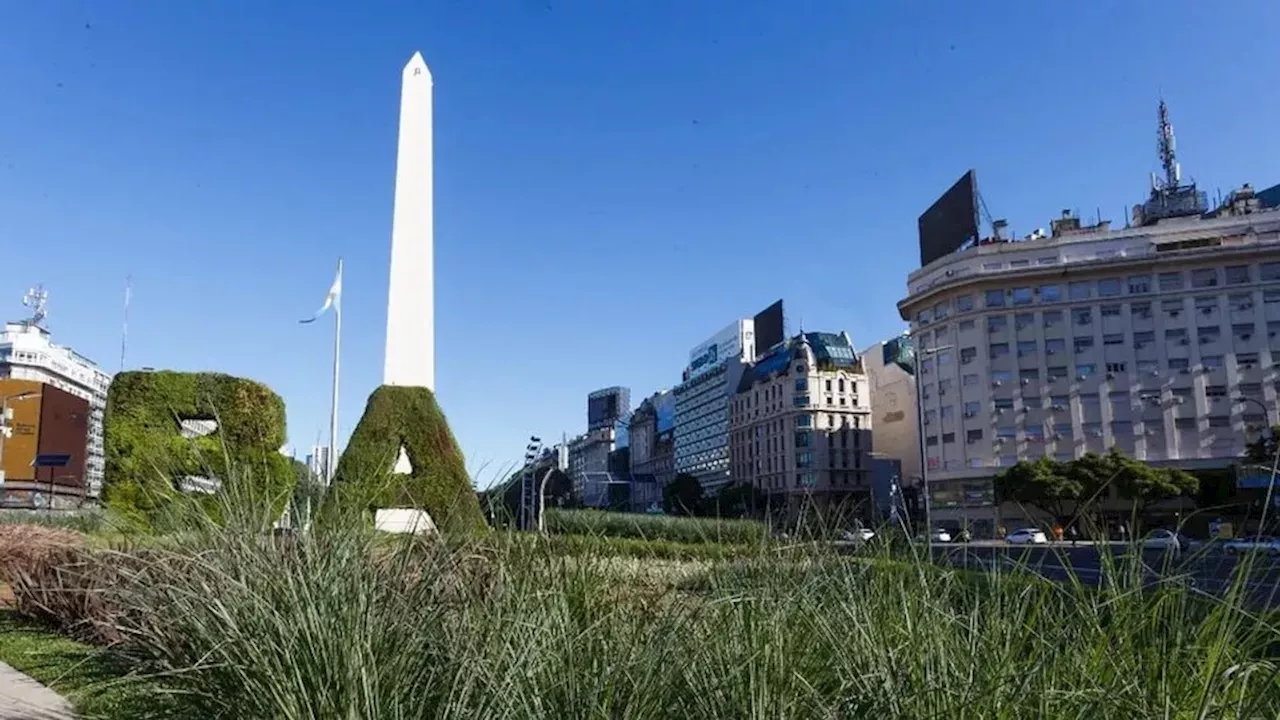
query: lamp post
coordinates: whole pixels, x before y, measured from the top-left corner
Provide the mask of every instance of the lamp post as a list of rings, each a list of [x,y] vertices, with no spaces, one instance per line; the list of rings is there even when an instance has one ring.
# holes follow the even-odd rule
[[[523,530],[529,529],[532,525],[533,520],[532,515],[534,497],[533,478],[533,465],[540,453],[542,444],[541,438],[532,435],[526,448],[524,470],[522,474],[520,500],[520,506],[518,510],[517,527]]]
[[[933,356],[942,351],[949,350],[952,346],[941,346],[928,349],[920,348],[917,341],[913,357],[916,386],[916,402],[918,439],[920,451],[921,471],[921,482],[924,496],[925,514],[925,531],[926,546],[931,558],[932,548],[932,519],[930,489],[928,483],[928,461],[925,443],[923,397],[921,375],[921,355]]]
[[[1270,409],[1265,403],[1255,398],[1242,396],[1236,396],[1235,401],[1239,403],[1253,403],[1262,409],[1265,425],[1264,433],[1271,434]]]
[[[9,403],[40,397],[39,391],[24,391],[17,393],[0,397],[0,486],[6,481],[3,460],[3,452],[5,443],[12,431],[8,424],[11,414]]]

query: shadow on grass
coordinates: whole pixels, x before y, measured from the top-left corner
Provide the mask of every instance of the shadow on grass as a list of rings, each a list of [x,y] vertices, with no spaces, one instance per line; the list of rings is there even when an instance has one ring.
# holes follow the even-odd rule
[[[196,720],[190,713],[184,714],[177,696],[157,680],[138,674],[128,660],[114,651],[80,643],[48,629],[23,620],[14,611],[0,611],[0,661],[33,678],[66,698],[82,717],[106,720],[172,718]]]

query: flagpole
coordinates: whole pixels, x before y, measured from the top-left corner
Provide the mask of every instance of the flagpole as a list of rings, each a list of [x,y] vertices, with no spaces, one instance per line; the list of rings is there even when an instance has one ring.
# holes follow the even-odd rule
[[[337,460],[336,450],[337,446],[338,424],[339,392],[342,309],[342,305],[340,297],[335,301],[335,327],[334,342],[330,429],[327,470],[326,485],[330,485],[336,472]],[[342,273],[342,259],[338,259],[338,279],[340,284]]]

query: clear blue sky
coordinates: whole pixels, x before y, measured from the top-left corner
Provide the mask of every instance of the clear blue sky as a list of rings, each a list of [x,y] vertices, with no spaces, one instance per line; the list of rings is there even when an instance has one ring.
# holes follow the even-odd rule
[[[1185,171],[1208,189],[1280,182],[1279,5],[1263,0],[1219,8],[1204,2],[756,2],[620,1],[344,3],[300,2],[8,2],[0,11],[0,316],[18,318],[26,285],[46,282],[55,337],[117,370],[124,277],[135,277],[128,366],[224,371],[265,381],[289,403],[290,439],[303,453],[328,422],[329,327],[297,325],[322,300],[339,254],[347,262],[342,436],[351,432],[381,375],[399,74],[412,52],[421,49],[435,76],[438,395],[482,485],[518,456],[530,431],[549,438],[584,428],[587,391],[616,383],[632,387],[634,399],[677,382],[689,349],[731,321],[784,297],[793,326],[850,332],[859,348],[901,330],[894,306],[917,259],[915,218],[965,169],[975,166],[987,207],[1024,235],[1067,206],[1122,221],[1123,208],[1141,200],[1155,159],[1155,106],[1160,93],[1170,102]]]

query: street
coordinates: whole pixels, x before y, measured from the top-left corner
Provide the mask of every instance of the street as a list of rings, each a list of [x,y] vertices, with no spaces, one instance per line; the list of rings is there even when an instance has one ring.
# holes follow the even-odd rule
[[[964,544],[935,544],[933,550],[934,559],[959,567],[986,570],[998,568],[1032,571],[1050,579],[1064,581],[1074,576],[1091,586],[1100,583],[1107,571],[1103,558],[1109,553],[1116,561],[1115,569],[1119,569],[1132,547],[1126,543],[1017,545],[994,541]],[[1211,545],[1176,554],[1153,550],[1142,551],[1144,581],[1149,583],[1175,579],[1189,580],[1193,587],[1211,594],[1221,594],[1231,586],[1236,568],[1244,559]],[[1250,599],[1268,606],[1280,604],[1280,557],[1257,555],[1246,582]]]

